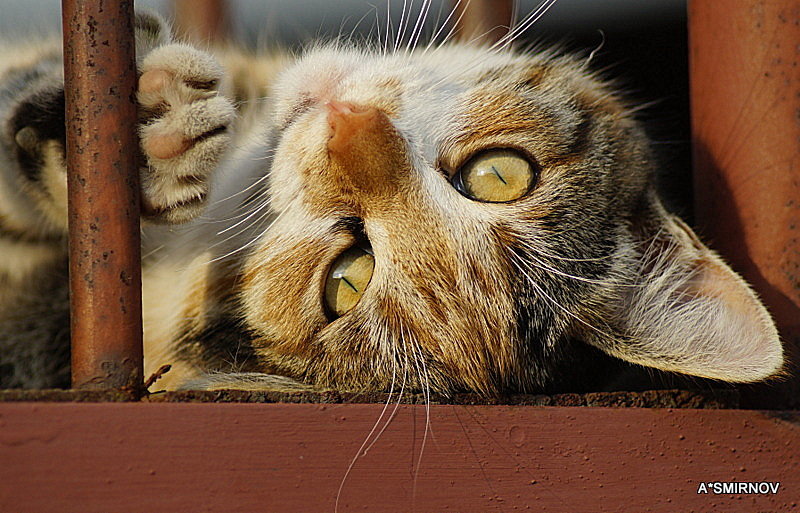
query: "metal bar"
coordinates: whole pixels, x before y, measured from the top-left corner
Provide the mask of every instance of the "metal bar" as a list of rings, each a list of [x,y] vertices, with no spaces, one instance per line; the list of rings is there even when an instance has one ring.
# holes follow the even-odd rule
[[[493,43],[508,33],[513,15],[513,0],[475,0],[467,1],[463,0],[455,5],[456,13],[454,19],[458,20],[457,35],[463,41],[473,41],[481,43]]]
[[[72,383],[75,388],[129,388],[134,391],[141,390],[142,376],[141,277],[140,260],[138,150],[135,95],[136,73],[132,0],[62,0],[67,136],[72,356]]]
[[[700,232],[757,290],[777,322],[788,353],[797,360],[800,337],[800,194],[800,95],[800,72],[797,49],[800,38],[800,0],[693,0],[689,6],[690,62],[694,158],[695,210]],[[759,388],[754,391],[759,407],[781,404],[787,398],[800,397],[800,381],[796,378],[770,391]]]
[[[229,27],[228,6],[226,0],[174,0],[174,10],[177,29],[179,34],[191,40],[202,43],[215,42],[225,39],[228,35]]]

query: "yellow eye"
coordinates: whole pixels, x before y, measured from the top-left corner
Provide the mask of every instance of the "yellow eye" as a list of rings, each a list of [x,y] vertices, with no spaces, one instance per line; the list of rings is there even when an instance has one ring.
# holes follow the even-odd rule
[[[528,192],[534,183],[536,176],[534,166],[518,152],[507,149],[497,149],[483,152],[472,158],[460,169],[453,179],[453,184],[459,192],[472,199],[488,202],[506,202],[520,198]]]
[[[372,277],[374,269],[374,257],[369,249],[354,246],[342,253],[333,263],[329,271],[326,282],[324,299],[326,308],[336,317],[343,315],[353,308],[361,298]]]

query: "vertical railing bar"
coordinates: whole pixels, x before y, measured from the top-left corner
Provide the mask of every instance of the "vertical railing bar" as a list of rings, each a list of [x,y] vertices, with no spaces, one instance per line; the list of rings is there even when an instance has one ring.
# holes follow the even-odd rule
[[[72,356],[72,382],[74,388],[127,389],[137,394],[142,390],[142,362],[141,287],[139,207],[138,150],[135,91],[136,75],[133,0],[62,0],[67,138],[68,196]]]
[[[463,41],[472,41],[482,43],[493,43],[499,40],[508,33],[508,28],[513,20],[513,0],[461,0],[451,0],[456,10],[454,18],[458,20],[457,35]]]
[[[199,43],[219,43],[227,38],[230,27],[228,4],[226,0],[173,0],[174,12],[178,33],[182,36]]]

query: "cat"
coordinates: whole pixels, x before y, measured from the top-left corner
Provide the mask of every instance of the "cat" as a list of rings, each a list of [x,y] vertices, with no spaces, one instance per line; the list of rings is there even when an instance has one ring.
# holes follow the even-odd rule
[[[505,47],[451,43],[411,49],[340,42],[313,45],[301,55],[255,55],[233,48],[206,51],[176,40],[166,22],[155,14],[138,13],[136,21],[141,151],[145,375],[168,363],[173,367],[160,383],[164,388],[306,388],[348,390],[420,390],[490,394],[620,387],[625,373],[687,375],[735,383],[761,381],[782,372],[783,352],[775,325],[752,289],[678,218],[665,210],[654,188],[655,162],[649,142],[630,105],[580,58],[555,51],[518,52]],[[0,54],[0,384],[4,387],[69,387],[68,306],[66,287],[66,184],[64,160],[64,96],[59,43],[42,41],[5,47]]]

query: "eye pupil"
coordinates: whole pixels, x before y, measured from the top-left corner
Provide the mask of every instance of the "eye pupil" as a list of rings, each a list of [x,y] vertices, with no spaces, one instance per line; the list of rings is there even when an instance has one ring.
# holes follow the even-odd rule
[[[341,276],[341,280],[353,290],[354,292],[359,293],[361,293],[360,292],[356,286],[348,280],[345,276]]]
[[[479,153],[468,160],[453,178],[453,186],[460,192],[471,199],[486,202],[508,202],[524,196],[533,186],[536,176],[535,167],[529,160],[517,151],[508,149],[494,149]]]
[[[494,165],[492,165],[491,168],[492,170],[501,182],[506,185],[508,184],[506,181],[498,171]]]

